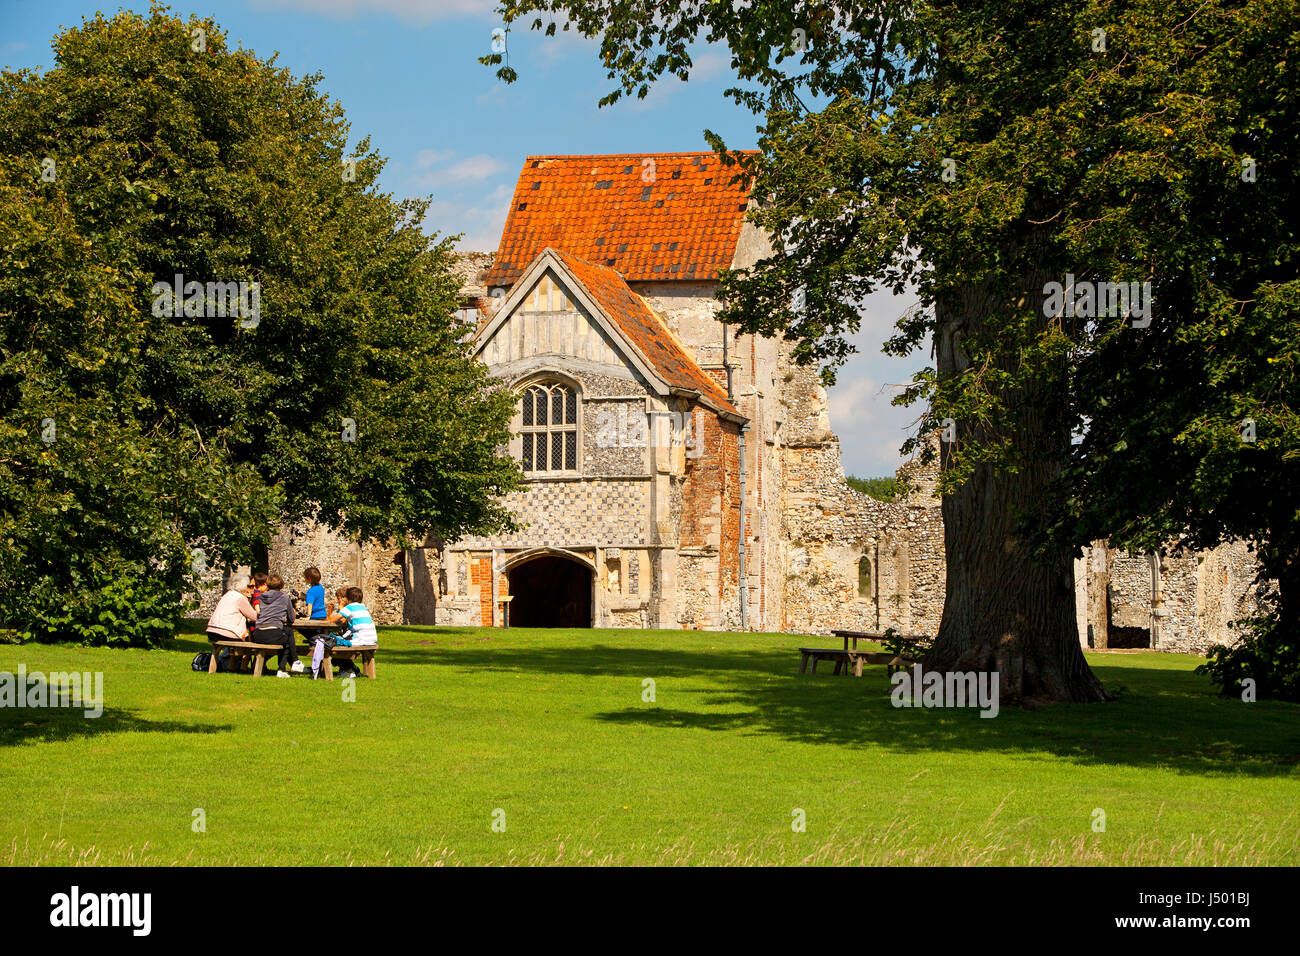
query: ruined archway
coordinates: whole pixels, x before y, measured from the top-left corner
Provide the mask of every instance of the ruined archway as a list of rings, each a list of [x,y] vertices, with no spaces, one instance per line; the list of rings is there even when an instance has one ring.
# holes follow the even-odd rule
[[[520,627],[551,627],[584,628],[593,626],[592,601],[593,589],[591,568],[584,563],[559,553],[545,552],[508,566],[506,572],[511,599],[509,613],[509,625]]]

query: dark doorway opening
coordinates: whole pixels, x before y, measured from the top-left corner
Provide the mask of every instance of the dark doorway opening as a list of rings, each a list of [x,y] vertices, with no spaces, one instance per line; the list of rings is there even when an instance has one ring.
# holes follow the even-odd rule
[[[592,626],[592,572],[582,564],[562,557],[547,556],[536,558],[516,566],[507,572],[510,596],[509,625],[520,627],[557,627],[584,628]]]
[[[1111,626],[1108,630],[1108,646],[1113,649],[1151,648],[1151,633],[1149,628],[1133,626],[1127,627]]]

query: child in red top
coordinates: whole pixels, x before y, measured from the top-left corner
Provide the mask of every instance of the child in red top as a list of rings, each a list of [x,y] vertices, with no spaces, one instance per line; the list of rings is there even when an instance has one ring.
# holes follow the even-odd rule
[[[267,590],[267,572],[257,572],[251,575],[251,579],[253,584],[253,589],[249,598],[250,602],[255,610],[257,609],[260,595]],[[252,638],[252,633],[256,628],[256,624],[252,623],[249,629],[250,641]]]

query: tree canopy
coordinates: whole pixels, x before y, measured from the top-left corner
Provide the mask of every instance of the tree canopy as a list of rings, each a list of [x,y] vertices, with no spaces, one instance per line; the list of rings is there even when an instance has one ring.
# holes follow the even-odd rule
[[[1295,68],[1300,22],[1294,0],[1134,0],[1130,2],[857,3],[757,0],[749,4],[506,0],[499,8],[505,21],[553,31],[552,21],[596,38],[613,87],[601,102],[642,95],[665,76],[687,77],[696,43],[725,44],[741,84],[729,94],[761,115],[757,156],[729,155],[760,201],[751,218],[779,239],[773,256],[723,277],[724,319],[741,331],[786,337],[799,361],[820,363],[827,383],[850,353],[846,338],[859,327],[858,302],[874,289],[917,290],[923,306],[903,318],[885,350],[902,356],[932,341],[936,359],[898,400],[924,408],[910,451],[940,430],[948,572],[944,620],[930,663],[938,667],[997,667],[1012,695],[1095,701],[1104,695],[1077,652],[1069,558],[1078,543],[1108,534],[1113,544],[1160,549],[1179,542],[1204,548],[1233,537],[1258,540],[1265,573],[1280,582],[1284,620],[1300,621],[1300,521],[1295,498],[1297,305]]]
[[[450,238],[428,237],[420,227],[428,201],[395,201],[374,185],[385,161],[363,140],[350,153],[343,109],[320,92],[320,75],[298,77],[245,49],[231,49],[216,22],[195,16],[185,22],[158,6],[148,15],[98,15],[54,38],[54,69],[0,73],[0,618],[30,637],[149,641],[170,635],[196,569],[248,560],[279,523],[314,517],[357,538],[408,542],[509,528],[499,497],[517,481],[517,467],[497,450],[507,439],[513,403],[468,354],[465,332],[451,317],[460,304]],[[159,292],[180,285],[182,297]]]

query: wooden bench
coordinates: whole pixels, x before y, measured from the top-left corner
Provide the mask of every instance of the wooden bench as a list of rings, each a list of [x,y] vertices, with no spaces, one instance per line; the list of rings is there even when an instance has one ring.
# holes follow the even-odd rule
[[[872,652],[853,649],[846,650],[837,648],[799,648],[801,659],[799,674],[807,673],[809,661],[812,662],[811,672],[815,674],[817,670],[817,663],[822,660],[831,660],[835,662],[834,674],[847,674],[851,666],[854,676],[861,677],[863,664],[885,664],[888,674],[914,663],[914,659],[889,652]]]
[[[360,671],[363,676],[374,679],[376,675],[374,659],[377,645],[345,647],[335,646],[332,650],[327,647],[320,665],[326,680],[333,681],[333,668],[332,664],[334,660],[355,660],[359,657],[361,661]],[[312,645],[299,645],[300,656],[306,657],[308,662],[307,667],[310,672],[310,660],[314,649]]]
[[[249,658],[253,659],[252,675],[256,677],[263,674],[267,658],[282,653],[285,647],[277,644],[263,644],[247,641],[224,640],[210,642],[213,649],[208,671],[210,675],[216,673],[218,656],[221,649],[229,649],[233,672],[241,672],[242,664]],[[327,680],[333,680],[333,659],[355,660],[358,656],[361,660],[360,672],[366,677],[375,678],[376,672],[374,659],[377,645],[338,647],[326,651],[321,666]],[[313,650],[311,645],[298,645],[299,655],[310,657]]]

